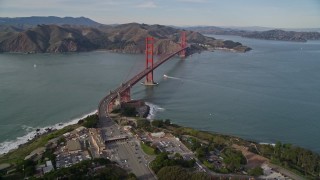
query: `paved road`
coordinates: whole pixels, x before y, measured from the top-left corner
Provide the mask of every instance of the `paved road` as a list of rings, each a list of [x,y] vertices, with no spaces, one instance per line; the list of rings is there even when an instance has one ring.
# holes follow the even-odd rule
[[[105,141],[110,138],[115,138],[121,136],[128,136],[128,140],[118,141],[107,144],[107,149],[110,160],[117,162],[120,166],[132,172],[140,179],[156,179],[151,171],[148,166],[149,162],[153,159],[145,154],[141,148],[138,140],[133,136],[124,131],[121,127],[110,118],[105,110],[107,106],[107,101],[104,102],[100,108],[99,121],[99,126],[102,130],[102,136]]]

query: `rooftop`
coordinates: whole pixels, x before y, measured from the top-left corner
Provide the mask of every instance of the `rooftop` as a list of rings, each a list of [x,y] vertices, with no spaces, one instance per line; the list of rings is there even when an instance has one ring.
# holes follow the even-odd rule
[[[69,140],[71,141],[67,141],[67,145],[66,146],[69,151],[77,151],[81,150],[81,146],[79,141],[77,140]]]

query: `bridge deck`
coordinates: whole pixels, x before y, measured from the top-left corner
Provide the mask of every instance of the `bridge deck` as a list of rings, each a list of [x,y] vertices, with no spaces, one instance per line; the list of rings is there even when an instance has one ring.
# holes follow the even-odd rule
[[[174,56],[187,48],[188,47],[180,49],[179,50],[169,54],[160,59],[156,62],[154,63],[153,68],[149,68],[142,71],[136,75],[126,82],[124,83],[119,87],[112,91],[111,92],[111,93],[102,99],[99,104],[98,112],[99,118],[102,115],[100,111],[103,111],[102,104],[105,103],[108,105],[114,100],[118,97],[117,96],[125,91],[130,88],[137,83],[146,76],[146,75],[154,70],[162,64]]]

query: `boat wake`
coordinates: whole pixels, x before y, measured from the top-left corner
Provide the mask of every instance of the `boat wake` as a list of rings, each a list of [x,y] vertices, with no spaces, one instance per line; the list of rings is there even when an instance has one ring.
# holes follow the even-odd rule
[[[163,75],[164,79],[169,79],[182,80],[181,78],[180,78],[169,76],[165,74]]]
[[[50,129],[52,130],[57,129],[61,129],[66,126],[78,123],[78,121],[90,115],[94,114],[98,111],[96,110],[77,118],[65,123],[59,123],[52,126],[42,127],[31,127],[26,125],[22,125],[21,127],[26,133],[24,136],[20,137],[18,137],[14,140],[8,140],[1,143],[0,144],[0,154],[4,154],[14,149],[16,149],[22,144],[26,143],[34,138],[35,136],[43,134],[49,131],[47,130]]]
[[[161,112],[165,110],[165,109],[160,107],[160,106],[153,104],[149,102],[144,103],[150,107],[149,115],[148,113],[147,119],[151,120],[154,119],[157,113],[157,112]]]

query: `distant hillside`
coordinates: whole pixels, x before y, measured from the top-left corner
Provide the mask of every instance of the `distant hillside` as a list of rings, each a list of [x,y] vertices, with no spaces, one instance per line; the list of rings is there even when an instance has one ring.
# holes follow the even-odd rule
[[[115,26],[99,26],[95,28],[90,27],[67,25],[60,26],[56,25],[38,25],[34,28],[22,31],[4,31],[0,32],[0,52],[40,53],[47,52],[53,53],[68,52],[74,52],[89,51],[99,49],[111,50],[116,52],[131,53],[144,53],[145,47],[145,37],[152,36],[155,38],[155,54],[169,53],[178,49],[179,47],[179,42],[180,30],[171,27],[159,25],[149,25],[143,24],[132,23]],[[187,40],[191,47],[187,53],[191,54],[197,52],[210,49],[218,49],[222,48],[242,52],[250,51],[250,48],[244,46],[240,43],[236,43],[231,41],[224,41],[204,36],[197,32],[187,31]]]
[[[39,26],[31,30],[24,31],[19,33],[9,33],[2,36],[0,44],[0,51],[7,52],[23,52],[27,53],[54,52],[72,52],[93,50],[97,48],[97,46],[89,41],[81,32],[76,29],[69,28],[65,28],[55,25],[39,25]],[[6,35],[6,39],[2,37]]]
[[[22,25],[26,26],[27,25],[31,25],[35,26],[41,24],[50,24],[61,25],[65,24],[74,25],[93,26],[95,26],[102,25],[88,18],[82,17],[75,17],[77,18],[71,17],[65,17],[61,18],[61,17],[50,16],[46,17],[37,16],[33,16],[31,17],[18,17],[14,18],[0,17],[0,25]]]
[[[305,42],[308,40],[320,40],[320,33],[318,32],[303,32],[289,31],[279,30],[257,31],[253,31],[241,30],[229,28],[224,28],[212,26],[208,26],[206,27],[189,27],[188,30],[192,30],[195,31],[205,34],[227,35],[234,35],[251,38],[270,40],[290,41]]]
[[[260,39],[272,40],[291,41],[305,42],[308,40],[320,40],[320,33],[318,32],[296,32],[292,31],[274,30],[269,30],[271,31],[255,32],[248,33],[241,35],[244,37]]]

